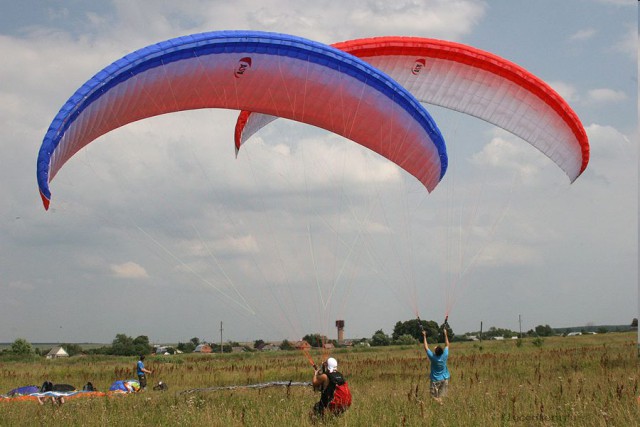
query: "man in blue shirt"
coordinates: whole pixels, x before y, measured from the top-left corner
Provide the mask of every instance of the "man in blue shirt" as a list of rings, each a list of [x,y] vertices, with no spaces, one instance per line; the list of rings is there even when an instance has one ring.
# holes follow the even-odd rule
[[[140,389],[141,391],[146,389],[147,382],[146,379],[146,375],[144,374],[151,374],[152,372],[144,367],[144,361],[145,357],[144,355],[140,355],[140,359],[137,363],[136,368],[138,379],[139,377]]]
[[[444,328],[445,346],[444,350],[439,346],[436,347],[435,354],[428,347],[426,331],[422,330],[424,348],[431,365],[430,380],[430,391],[432,396],[438,403],[442,404],[442,397],[446,396],[450,374],[447,367],[447,362],[449,351],[449,344],[447,332],[447,327]]]

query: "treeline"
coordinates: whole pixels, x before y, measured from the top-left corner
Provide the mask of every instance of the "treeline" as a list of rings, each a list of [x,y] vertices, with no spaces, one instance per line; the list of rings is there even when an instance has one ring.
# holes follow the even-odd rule
[[[587,326],[581,327],[553,328],[549,325],[538,325],[534,328],[522,333],[522,338],[528,338],[558,336],[565,336],[571,333],[578,332],[584,334],[594,333],[601,334],[613,332],[625,332],[637,327],[637,320],[635,317],[629,326],[624,325],[604,326]],[[520,332],[515,331],[503,328],[490,327],[487,331],[481,331],[469,332],[462,336],[460,340],[479,339],[489,339],[502,338],[509,339],[515,337],[520,337]]]
[[[412,319],[405,321],[397,321],[390,336],[381,329],[376,331],[370,338],[364,338],[348,341],[348,345],[363,346],[416,345],[422,341],[422,330],[426,331],[428,343],[432,344],[444,342],[444,329],[446,328],[450,342],[500,338],[507,339],[520,337],[520,333],[509,329],[492,327],[485,331],[468,332],[463,335],[456,335],[447,323],[439,325],[436,321]],[[117,334],[111,345],[88,349],[83,349],[79,344],[69,343],[59,344],[69,356],[81,354],[90,354],[124,356],[135,356],[154,353],[154,347],[147,336],[142,335],[135,338],[122,334]],[[212,353],[228,353],[239,348],[245,351],[267,350],[293,350],[301,343],[292,343],[285,339],[277,345],[268,343],[261,339],[255,340],[252,347],[231,341],[222,344],[208,343],[195,337],[186,342],[181,342],[175,346],[164,346],[162,351],[170,354],[181,353],[193,353],[200,344],[207,345]],[[623,332],[638,328],[638,321],[635,317],[629,326],[593,326],[566,328],[553,328],[548,325],[540,325],[521,334],[523,338],[530,337],[534,338],[564,335],[574,332],[593,333]],[[0,356],[4,359],[19,359],[38,358],[47,355],[51,349],[39,349],[23,338],[18,338],[7,348],[0,351]],[[303,339],[310,347],[321,348],[329,344],[338,347],[338,342],[318,333],[304,335]]]
[[[436,321],[430,320],[430,321],[414,319],[406,321],[398,321],[395,326],[391,335],[386,334],[382,329],[375,331],[371,338],[364,338],[352,341],[351,344],[357,346],[378,346],[401,345],[415,345],[422,341],[422,330],[426,330],[428,343],[433,343],[444,342],[444,329],[446,326],[448,335],[450,342],[457,339],[453,331],[448,324],[439,325]],[[321,347],[329,343],[338,346],[337,340],[330,340],[326,337],[319,334],[310,334],[302,338],[313,347]]]
[[[80,354],[97,354],[127,356],[133,356],[143,354],[150,354],[153,350],[153,346],[151,345],[147,336],[139,336],[135,338],[130,337],[125,334],[117,334],[111,345],[88,349],[83,349],[79,344],[67,343],[61,343],[58,347],[62,347],[69,356],[74,356]],[[3,350],[0,355],[5,358],[18,357],[22,359],[32,356],[35,357],[45,356],[50,352],[52,348],[41,349],[34,346],[26,340],[22,338],[18,338],[13,342],[9,348]]]
[[[390,337],[381,330],[376,331],[371,338],[365,338],[350,341],[349,345],[364,346],[412,345],[419,343],[422,338],[421,327],[427,332],[428,342],[433,343],[444,341],[443,334],[443,326],[439,326],[436,322],[413,319],[405,322],[397,322]],[[59,344],[69,356],[85,354],[124,356],[137,356],[143,354],[150,354],[155,351],[154,347],[150,342],[148,336],[141,335],[134,338],[120,332],[115,338],[110,345],[88,349],[84,349],[78,344],[67,343]],[[243,351],[253,351],[266,349],[289,350],[296,349],[300,343],[292,343],[285,339],[277,345],[270,344],[261,339],[255,340],[252,346],[242,345],[236,342],[228,342],[221,345],[204,341],[196,337],[184,342],[180,342],[175,346],[163,346],[163,353],[193,353],[200,344],[208,346],[211,353],[228,353],[240,347]],[[19,338],[11,344],[10,348],[3,350],[0,354],[2,358],[25,358],[46,356],[51,349],[37,349],[25,339]],[[338,348],[339,343],[320,334],[315,333],[305,335],[302,339],[311,347],[320,348],[330,344]],[[447,328],[450,341],[456,339],[452,329]]]
[[[432,344],[444,342],[444,330],[446,327],[449,340],[453,341],[457,339],[455,334],[448,324],[439,325],[435,320],[424,320],[412,319],[407,321],[398,321],[394,327],[391,335],[387,335],[382,329],[375,332],[368,342],[371,346],[406,345],[412,345],[421,342],[423,329],[426,333],[428,343]]]

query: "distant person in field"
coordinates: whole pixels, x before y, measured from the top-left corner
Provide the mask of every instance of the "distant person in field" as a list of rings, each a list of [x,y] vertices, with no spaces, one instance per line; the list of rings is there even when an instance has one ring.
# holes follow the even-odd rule
[[[146,374],[152,374],[152,371],[145,368],[144,363],[145,356],[144,355],[140,355],[139,361],[138,361],[136,366],[136,370],[140,385],[140,390],[142,391],[146,389],[147,382],[146,378]]]
[[[314,373],[312,383],[314,390],[319,390],[321,393],[320,401],[315,404],[311,415],[313,419],[324,418],[325,414],[338,415],[347,410],[351,404],[352,399],[348,384],[346,380],[341,373],[337,370],[338,364],[336,359],[331,357],[326,360],[318,370],[314,364]]]
[[[49,381],[45,381],[41,387],[40,390],[41,393],[48,393],[42,396],[37,396],[37,399],[40,405],[44,405],[48,399],[54,405],[61,405],[65,403],[65,400],[63,396],[57,396],[54,394],[54,384]]]
[[[429,349],[426,331],[422,330],[424,348],[431,365],[430,374],[430,392],[432,396],[438,403],[442,404],[442,398],[446,395],[450,376],[447,366],[447,361],[449,353],[449,344],[447,332],[447,327],[444,328],[445,346],[444,350],[440,345],[436,347],[434,353]]]
[[[109,388],[109,391],[116,392],[132,393],[140,391],[140,385],[139,381],[135,380],[115,380]]]

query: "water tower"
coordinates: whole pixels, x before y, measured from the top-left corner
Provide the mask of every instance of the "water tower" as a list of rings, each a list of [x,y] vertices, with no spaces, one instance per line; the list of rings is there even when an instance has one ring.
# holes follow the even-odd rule
[[[344,340],[344,320],[336,320],[335,324],[337,329],[337,337],[338,345],[342,345]]]

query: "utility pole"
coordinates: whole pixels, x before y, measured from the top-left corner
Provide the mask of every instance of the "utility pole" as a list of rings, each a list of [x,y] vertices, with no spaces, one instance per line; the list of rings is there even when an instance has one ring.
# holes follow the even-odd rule
[[[482,342],[482,335],[483,323],[481,320],[480,327],[480,342]]]
[[[223,354],[223,323],[221,320],[220,325],[220,353]]]
[[[519,338],[522,339],[522,335],[521,320],[521,316],[519,313]]]

